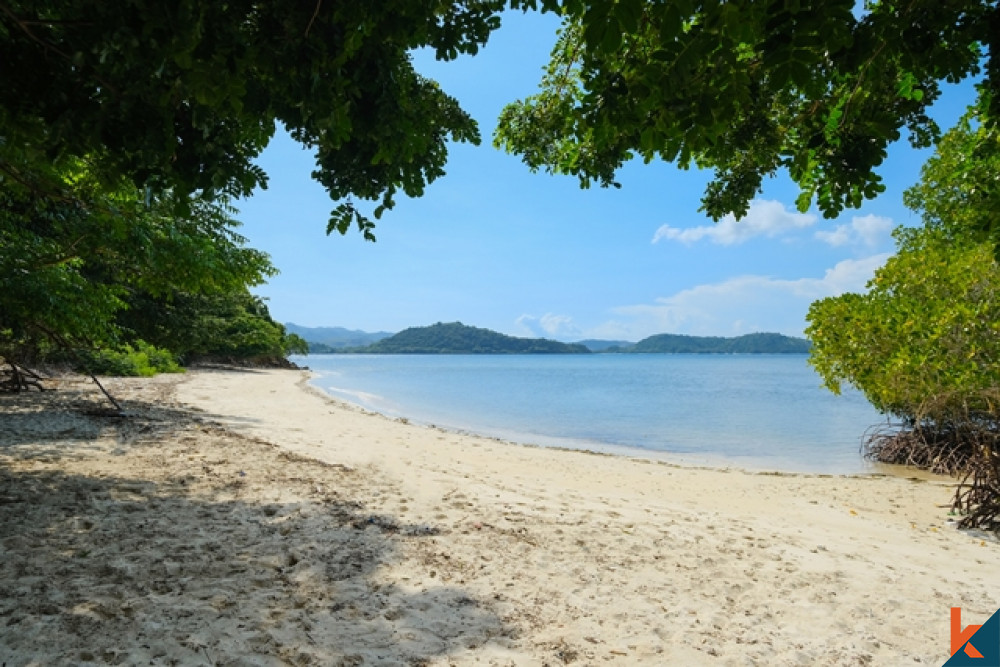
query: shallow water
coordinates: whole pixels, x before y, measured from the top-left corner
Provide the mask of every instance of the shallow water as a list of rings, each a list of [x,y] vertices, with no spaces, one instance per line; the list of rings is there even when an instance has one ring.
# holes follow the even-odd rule
[[[855,390],[837,397],[821,387],[818,375],[808,366],[805,355],[315,355],[293,359],[318,373],[313,383],[331,395],[393,417],[527,443],[656,456],[696,463],[815,473],[860,473],[878,469],[862,459],[858,449],[866,428],[886,420]]]

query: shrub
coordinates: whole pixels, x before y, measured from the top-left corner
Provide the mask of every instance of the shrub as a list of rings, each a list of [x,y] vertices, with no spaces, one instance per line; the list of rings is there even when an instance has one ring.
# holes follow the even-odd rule
[[[167,350],[150,345],[141,340],[136,342],[135,346],[125,345],[117,349],[105,349],[81,353],[80,370],[95,375],[149,377],[161,372],[168,373],[184,372],[174,355]]]

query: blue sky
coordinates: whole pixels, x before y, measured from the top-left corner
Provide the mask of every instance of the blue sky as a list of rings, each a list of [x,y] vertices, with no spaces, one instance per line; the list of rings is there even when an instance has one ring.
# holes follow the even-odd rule
[[[558,26],[553,16],[510,14],[480,54],[444,64],[421,52],[414,57],[418,71],[440,82],[481,123],[482,146],[452,145],[446,175],[431,185],[422,199],[402,199],[376,226],[377,243],[365,242],[359,234],[325,236],[326,219],[334,204],[310,175],[314,158],[280,132],[258,161],[269,175],[269,187],[237,205],[250,245],[270,254],[281,274],[253,291],[267,298],[273,318],[281,322],[395,332],[410,326],[455,321],[520,336],[540,336],[568,341],[591,338],[638,340],[652,334],[735,335],[763,330],[801,336],[810,301],[863,287],[893,249],[890,230],[899,224],[916,225],[919,219],[902,205],[902,191],[916,181],[928,151],[916,152],[904,141],[895,145],[881,171],[888,190],[877,199],[834,220],[794,211],[795,188],[784,175],[767,183],[747,218],[714,223],[697,209],[709,172],[683,171],[662,163],[628,165],[619,175],[622,189],[580,189],[576,178],[532,173],[515,157],[490,146],[497,116],[505,104],[534,93]],[[944,128],[954,123],[972,97],[970,85],[949,90],[933,112]]]

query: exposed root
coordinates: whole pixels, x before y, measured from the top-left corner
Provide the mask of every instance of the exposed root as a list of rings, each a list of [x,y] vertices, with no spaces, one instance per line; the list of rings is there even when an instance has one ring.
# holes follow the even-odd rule
[[[38,373],[7,360],[0,358],[7,368],[0,368],[0,392],[9,393],[16,393],[33,389],[40,391],[45,391],[45,387],[42,384],[45,378],[41,377]]]
[[[884,463],[911,466],[937,474],[957,476],[963,473],[974,453],[972,444],[959,428],[952,426],[920,425],[908,427],[900,424],[875,426],[865,435],[863,451],[866,458]]]
[[[957,488],[953,506],[956,511],[963,516],[959,525],[963,528],[975,528],[985,530],[1000,531],[1000,452],[998,452],[998,442],[994,441],[992,445],[983,447],[979,455],[974,457],[968,471]]]
[[[946,474],[959,478],[952,506],[954,511],[962,516],[958,527],[998,531],[1000,527],[1000,421],[992,415],[981,414],[967,415],[964,419],[937,422],[926,420],[906,425],[884,426],[873,429],[866,436],[863,448],[865,457],[880,462],[912,466],[939,474]]]

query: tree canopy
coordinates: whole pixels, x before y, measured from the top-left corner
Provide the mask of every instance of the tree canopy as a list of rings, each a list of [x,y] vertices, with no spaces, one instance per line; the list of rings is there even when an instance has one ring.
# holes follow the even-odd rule
[[[521,156],[530,167],[578,176],[582,184],[613,185],[616,170],[635,156],[716,170],[702,201],[704,210],[716,220],[729,213],[742,217],[765,179],[783,168],[800,187],[799,208],[804,211],[814,202],[826,217],[833,217],[884,190],[876,170],[886,156],[887,147],[906,131],[914,146],[929,146],[940,130],[926,112],[939,95],[941,81],[954,82],[985,71],[989,91],[1000,85],[996,48],[1000,33],[997,2],[989,0],[866,1],[861,11],[854,0],[767,0],[738,2],[679,0],[597,0],[542,0],[542,7],[559,7],[566,18],[538,94],[508,106],[501,116],[494,143]],[[515,4],[536,6],[531,0]]]
[[[907,131],[913,144],[927,146],[939,133],[925,110],[939,96],[939,84],[986,72],[986,87],[995,90],[1000,79],[993,56],[1000,29],[996,0],[869,1],[859,10],[855,0],[760,0],[737,2],[678,0],[483,0],[361,3],[227,2],[124,0],[4,0],[0,10],[0,175],[17,180],[27,171],[39,174],[68,157],[86,161],[92,174],[115,183],[124,177],[141,189],[173,194],[182,208],[193,194],[243,196],[266,184],[266,175],[252,163],[280,124],[316,155],[316,177],[336,203],[327,228],[344,232],[354,223],[370,238],[373,223],[354,206],[353,197],[376,202],[375,219],[391,206],[398,191],[414,197],[444,172],[447,141],[479,142],[478,126],[453,98],[413,69],[409,52],[427,46],[445,60],[477,51],[499,25],[504,8],[559,12],[565,22],[539,93],[504,110],[495,143],[521,155],[531,167],[578,175],[582,183],[613,184],[616,169],[635,156],[716,170],[702,203],[712,218],[744,213],[766,177],[784,168],[801,187],[800,209],[814,203],[829,217],[883,190],[877,171],[889,145]]]
[[[431,47],[441,59],[475,52],[499,23],[496,13],[504,3],[476,0],[411,2],[341,3],[241,0],[225,2],[130,0],[4,0],[0,7],[0,175],[15,182],[50,174],[46,192],[58,189],[57,169],[68,159],[85,161],[90,174],[116,186],[123,179],[157,194],[171,193],[182,210],[193,194],[243,196],[266,184],[266,176],[253,162],[281,123],[296,140],[315,151],[317,167],[313,174],[338,202],[352,196],[378,201],[377,218],[398,192],[418,197],[428,183],[444,173],[447,140],[479,142],[476,123],[438,85],[414,72],[409,53],[417,47]],[[333,212],[327,230],[345,231],[354,221],[368,237],[372,224],[346,199]]]
[[[904,202],[910,208],[920,213],[926,224],[940,230],[951,239],[964,237],[991,242],[1000,256],[1000,223],[997,216],[1000,211],[1000,125],[990,121],[989,110],[991,100],[984,94],[959,122],[957,126],[946,133],[939,142],[936,152],[923,166],[921,180],[904,193]]]
[[[158,296],[142,293],[135,295],[117,318],[121,326],[139,339],[172,351],[184,361],[206,360],[274,363],[291,353],[308,354],[308,344],[297,335],[287,333],[285,327],[273,320],[264,301],[244,288],[219,292],[199,293],[176,290],[166,295]]]
[[[396,192],[418,197],[426,185],[444,173],[447,140],[479,142],[477,125],[438,85],[414,72],[409,51],[430,46],[444,59],[475,52],[498,23],[499,2],[392,1],[376,3],[225,2],[121,0],[3,0],[0,4],[0,202],[0,354],[7,361],[28,356],[51,344],[66,348],[115,346],[142,336],[182,354],[260,355],[305,348],[269,318],[266,307],[246,291],[275,272],[266,255],[245,246],[227,202],[266,185],[267,175],[253,163],[280,124],[316,155],[316,177],[336,203],[326,230],[344,233],[353,223],[370,239],[373,223],[356,209],[351,196],[376,202],[375,218],[392,205]]]
[[[991,245],[952,238],[938,228],[898,229],[899,250],[875,275],[866,294],[850,293],[818,301],[810,307],[808,335],[814,341],[811,361],[828,387],[838,393],[843,382],[861,389],[876,409],[909,420],[940,420],[998,410],[996,390],[1000,385],[1000,268],[993,259]]]

